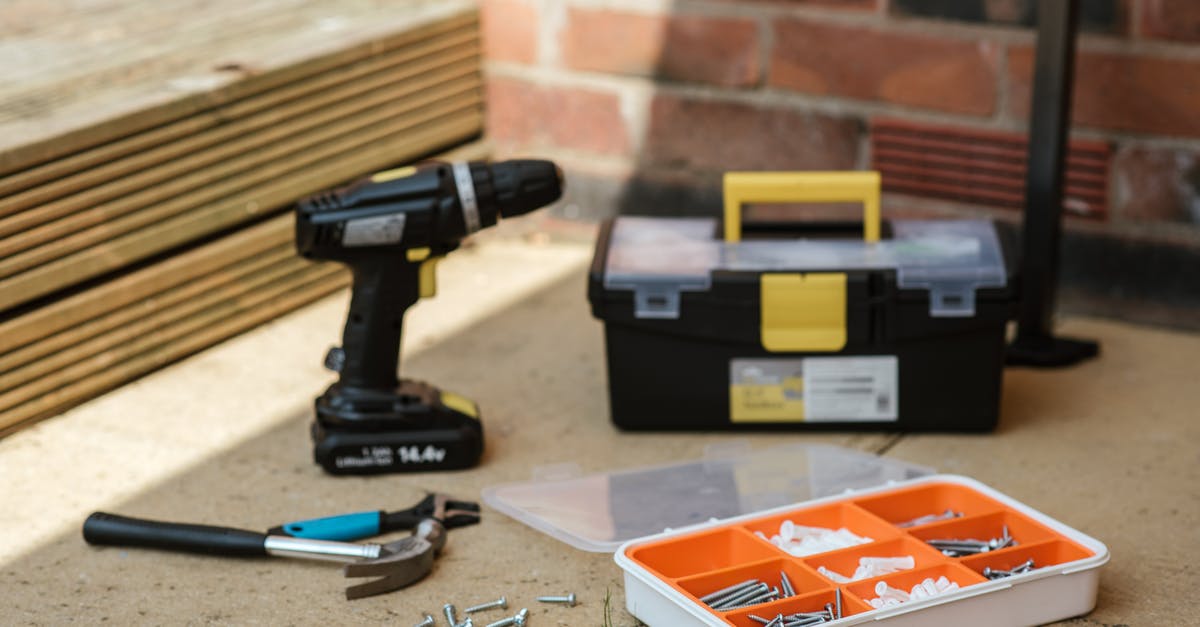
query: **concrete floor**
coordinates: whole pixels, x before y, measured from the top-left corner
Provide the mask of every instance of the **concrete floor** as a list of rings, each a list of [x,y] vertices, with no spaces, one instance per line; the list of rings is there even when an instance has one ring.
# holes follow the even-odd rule
[[[330,478],[311,463],[308,430],[310,400],[332,380],[319,364],[326,348],[337,342],[347,302],[344,293],[326,300],[0,441],[0,624],[414,624],[449,601],[462,606],[503,596],[531,610],[531,626],[603,624],[606,596],[610,594],[613,625],[637,624],[623,609],[622,576],[609,555],[582,552],[488,509],[481,525],[455,530],[431,577],[410,589],[348,603],[337,566],[291,560],[232,560],[141,550],[88,547],[78,531],[88,512],[101,509],[136,516],[263,529],[291,519],[409,505],[429,489],[475,499],[485,486],[528,479],[533,468],[570,460],[588,472],[699,458],[707,445],[741,439],[758,448],[782,442],[835,443],[974,477],[1108,544],[1113,560],[1103,569],[1096,611],[1069,623],[1102,625],[1200,625],[1195,591],[1200,582],[1194,559],[1200,552],[1200,422],[1196,364],[1200,362],[1200,336],[1081,318],[1062,321],[1063,332],[1102,340],[1103,358],[1069,370],[1005,372],[1003,419],[995,434],[970,436],[625,434],[615,430],[608,421],[601,325],[591,317],[583,294],[589,243],[491,240],[457,253],[440,266],[440,295],[415,307],[408,321],[402,372],[471,396],[483,407],[487,441],[484,463],[470,471],[361,478]],[[572,609],[534,603],[534,596],[570,591],[582,602]]]

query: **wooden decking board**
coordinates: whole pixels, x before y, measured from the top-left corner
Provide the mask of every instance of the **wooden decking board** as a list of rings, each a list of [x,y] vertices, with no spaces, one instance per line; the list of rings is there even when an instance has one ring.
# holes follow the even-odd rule
[[[317,153],[297,167],[295,163],[279,168],[262,168],[258,171],[268,182],[233,194],[209,205],[202,211],[187,212],[30,269],[0,281],[0,302],[22,303],[105,273],[198,238],[247,222],[299,196],[316,191],[370,170],[406,160],[472,138],[482,128],[482,113],[479,109],[479,97],[464,99],[460,110],[410,118],[376,128],[366,143],[350,142],[337,145],[341,152]]]
[[[468,59],[414,79],[402,80],[388,86],[378,86],[362,97],[332,102],[308,115],[298,116],[264,128],[252,128],[228,136],[226,142],[205,148],[181,141],[160,149],[148,151],[132,165],[114,161],[102,175],[110,181],[0,219],[0,239],[0,256],[8,256],[81,230],[211,183],[225,180],[235,173],[259,166],[270,160],[286,159],[302,145],[308,146],[380,121],[386,116],[435,104],[442,97],[451,97],[467,90],[480,90],[482,81]]]
[[[314,267],[295,279],[281,285],[269,294],[258,294],[235,303],[226,303],[204,320],[198,318],[163,330],[138,346],[139,352],[130,349],[121,353],[107,353],[88,362],[89,368],[79,367],[68,380],[60,379],[63,385],[0,413],[0,429],[68,407],[123,383],[260,324],[344,287],[349,283],[349,274],[337,268]]]
[[[8,351],[13,345],[28,348],[44,338],[57,337],[77,326],[98,332],[80,334],[81,341],[95,338],[121,326],[108,324],[122,317],[150,315],[155,306],[178,301],[179,291],[212,275],[244,276],[254,271],[256,260],[283,249],[292,263],[300,263],[291,274],[279,280],[287,294],[256,305],[242,301],[224,318],[208,326],[188,327],[193,330],[181,332],[174,325],[188,323],[178,320],[161,328],[159,337],[174,337],[142,353],[132,354],[128,343],[116,342],[102,354],[93,355],[90,363],[104,365],[99,370],[56,370],[43,375],[42,395],[15,395],[31,399],[0,412],[0,434],[21,422],[53,414],[160,367],[253,327],[348,285],[349,275],[334,264],[315,265],[301,262],[292,254],[292,216],[281,215],[87,290],[0,325],[0,350]],[[486,158],[491,151],[487,142],[474,142],[448,150],[439,157],[450,161]],[[312,279],[314,272],[322,269],[329,272]],[[79,345],[70,338],[71,348]]]
[[[280,216],[252,226],[211,243],[168,258],[160,262],[119,277],[93,288],[50,303],[23,315],[0,322],[0,353],[7,353],[161,292],[179,283],[195,280],[211,272],[227,267],[280,243],[290,241],[293,222],[286,216]]]
[[[119,367],[121,362],[131,357],[160,347],[164,344],[184,338],[226,318],[236,312],[268,302],[272,299],[286,294],[295,284],[338,272],[337,267],[310,267],[293,277],[252,293],[245,293],[220,301],[164,327],[156,328],[125,342],[110,350],[82,359],[56,371],[54,377],[43,377],[18,388],[0,393],[0,411],[8,410],[17,405],[28,402],[53,391],[63,384],[91,376],[111,367]]]
[[[164,160],[179,151],[173,147],[186,143],[194,150],[222,141],[236,132],[228,130],[235,126],[246,130],[273,118],[282,118],[300,111],[311,110],[333,100],[354,96],[373,86],[382,86],[391,77],[410,75],[412,66],[428,71],[479,52],[479,34],[473,29],[461,28],[385,55],[370,58],[299,81],[162,126],[139,133],[0,178],[0,215],[9,215],[34,203],[46,202],[115,174],[118,167],[131,170],[150,159],[151,153]],[[26,190],[36,190],[36,195],[22,196]],[[53,181],[55,185],[41,185]]]
[[[277,255],[294,256],[293,219],[290,214],[284,214],[181,253],[156,264],[141,268],[80,293],[54,302],[18,317],[0,322],[0,372],[5,372],[38,356],[52,353],[109,330],[156,307],[166,306],[208,288],[213,277],[239,276],[275,261]],[[487,142],[474,142],[447,151],[439,158],[469,160],[486,158],[491,150]]]
[[[205,10],[202,5],[164,3],[157,7],[147,4],[129,3],[115,14],[92,16],[90,22],[63,20],[37,28],[33,35],[48,48],[54,47],[54,54],[41,54],[9,72],[10,78],[0,90],[0,102],[10,102],[39,87],[78,83],[96,75],[101,77],[95,84],[102,84],[110,79],[140,81],[140,76],[129,74],[129,68],[142,66],[147,61],[174,64],[193,57],[195,49],[211,52],[214,46],[236,45],[238,39],[260,35],[271,36],[273,29],[285,26],[297,27],[300,21],[294,11],[305,3],[294,0],[247,0],[225,5],[222,11]],[[179,17],[171,8],[187,11],[187,26],[171,23]],[[125,71],[116,77],[107,75],[115,67]],[[83,86],[91,88],[95,83],[84,81]]]
[[[163,315],[176,315],[177,308],[193,308],[222,297],[227,286],[252,281],[256,273],[273,270],[272,278],[295,269],[281,262],[296,258],[292,242],[286,242],[191,281],[171,286],[167,289],[107,314],[70,327],[0,356],[0,390],[11,389],[35,377],[44,376],[81,358],[101,351],[140,329],[153,328],[153,321],[163,319]]]
[[[432,102],[403,101],[351,116],[293,135],[262,148],[190,173],[182,174],[161,185],[153,186],[109,204],[60,221],[69,224],[78,222],[89,228],[65,230],[53,223],[14,238],[14,245],[42,235],[39,231],[56,231],[45,245],[0,259],[0,278],[11,277],[87,249],[185,212],[196,211],[233,194],[265,183],[303,167],[320,167],[335,156],[353,148],[375,142],[382,133],[413,129],[440,119],[473,115],[480,105],[479,85],[472,80],[452,84]],[[253,211],[268,211],[276,206],[259,204]],[[98,212],[101,219],[93,219]],[[440,98],[452,94],[453,98]]]
[[[153,303],[124,322],[62,350],[25,363],[14,369],[0,374],[0,399],[10,390],[29,398],[45,391],[44,386],[53,384],[54,377],[47,376],[59,372],[69,372],[74,365],[111,350],[119,349],[125,344],[138,342],[143,337],[169,325],[227,301],[260,290],[269,290],[311,264],[293,255],[282,255],[266,267],[248,269],[244,276],[221,276],[209,283],[208,289],[183,299],[172,298],[170,303]],[[5,408],[0,400],[0,412]]]
[[[471,0],[182,0],[172,3],[117,0],[78,0],[69,6],[29,2],[0,4],[0,63],[11,67],[0,87],[0,304],[0,434],[16,424],[60,410],[265,321],[348,284],[349,276],[339,265],[307,263],[294,253],[292,216],[285,210],[297,197],[479,137],[483,128],[483,90],[478,8]],[[467,159],[487,151],[478,142],[447,155]],[[22,22],[21,11],[37,13]]]
[[[0,124],[0,137],[5,137],[7,146],[0,153],[0,174],[6,174],[199,113],[366,58],[466,25],[477,24],[478,16],[472,2],[459,0],[420,2],[410,10],[380,12],[351,32],[324,33],[309,45],[296,45],[295,41],[281,41],[244,55],[243,63],[250,71],[239,74],[217,71],[202,75],[194,90],[157,87],[149,93],[119,94],[113,103],[103,101],[103,94],[93,94],[95,100],[79,111],[56,111],[46,119],[21,118],[20,123]]]

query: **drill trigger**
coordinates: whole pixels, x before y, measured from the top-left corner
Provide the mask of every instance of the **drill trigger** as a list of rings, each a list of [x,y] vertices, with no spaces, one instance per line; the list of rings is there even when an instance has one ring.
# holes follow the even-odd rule
[[[419,285],[419,296],[422,298],[429,298],[436,295],[436,264],[442,257],[433,256],[421,262],[418,275]]]

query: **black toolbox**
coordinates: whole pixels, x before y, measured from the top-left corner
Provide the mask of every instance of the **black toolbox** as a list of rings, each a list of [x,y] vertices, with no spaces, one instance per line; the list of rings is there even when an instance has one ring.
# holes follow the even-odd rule
[[[604,322],[612,419],[618,427],[634,430],[809,430],[988,431],[998,419],[1007,322],[1014,306],[1012,246],[1001,242],[991,221],[982,220],[897,220],[879,223],[879,178],[875,172],[831,173],[727,173],[725,180],[724,228],[713,218],[617,217],[602,226],[589,276],[589,298],[594,316]],[[741,206],[752,202],[863,202],[863,238],[815,238],[811,227],[788,233],[773,228],[769,238],[741,240]]]

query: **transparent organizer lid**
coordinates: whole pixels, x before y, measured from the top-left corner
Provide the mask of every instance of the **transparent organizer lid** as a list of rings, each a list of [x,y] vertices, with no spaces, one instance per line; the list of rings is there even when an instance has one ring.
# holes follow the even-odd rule
[[[483,492],[483,501],[499,511],[575,547],[591,552],[614,552],[624,542],[662,532],[838,494],[933,474],[933,469],[840,447],[825,445],[786,445],[751,451],[747,445],[727,445],[711,448],[702,460],[580,476],[571,464],[544,469],[535,480],[488,487]]]
[[[646,318],[678,318],[680,291],[707,291],[712,270],[793,272],[895,269],[899,286],[904,289],[927,289],[930,293],[930,313],[934,316],[961,317],[974,316],[975,289],[987,287],[1003,287],[1008,283],[1002,250],[992,222],[984,220],[892,220],[893,238],[873,243],[856,240],[794,239],[751,240],[729,243],[716,239],[716,219],[707,218],[618,217],[615,222],[610,239],[604,282],[607,288],[634,290],[636,316]]]

